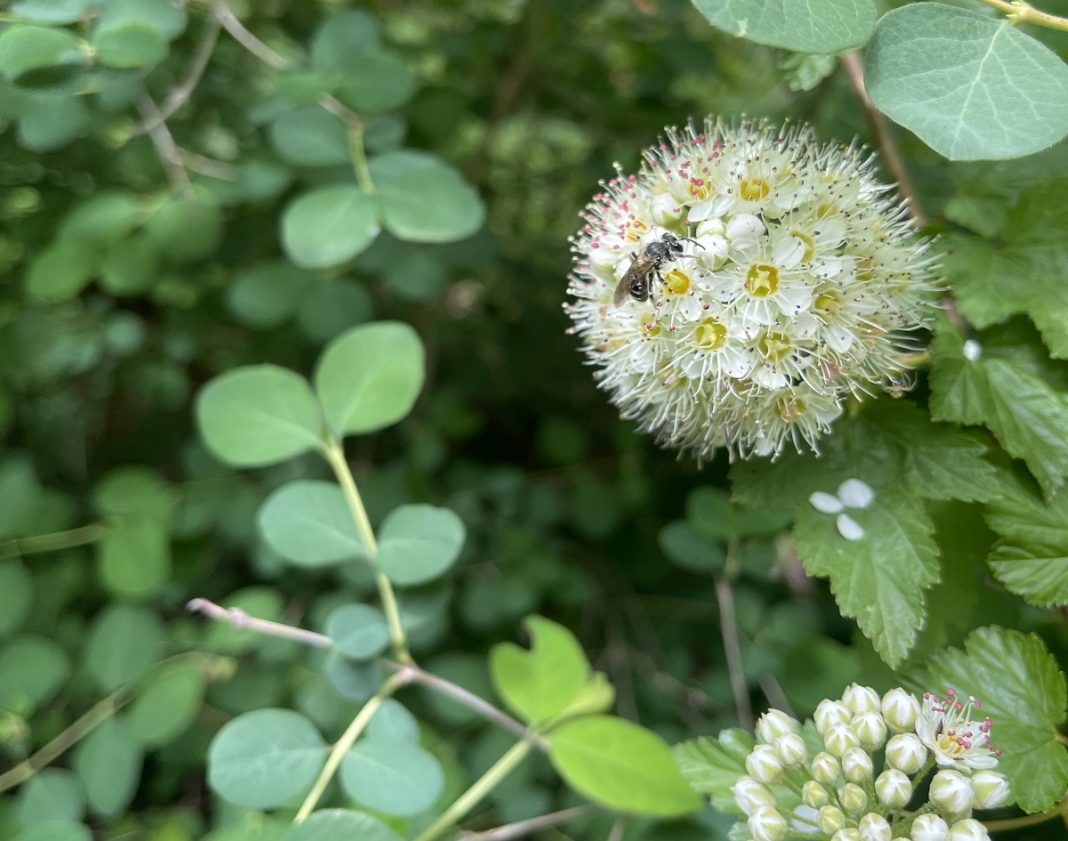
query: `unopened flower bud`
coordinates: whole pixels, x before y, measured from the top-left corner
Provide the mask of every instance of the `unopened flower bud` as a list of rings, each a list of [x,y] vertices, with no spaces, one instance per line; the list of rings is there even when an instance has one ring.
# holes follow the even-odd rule
[[[751,815],[763,807],[773,807],[776,802],[775,796],[767,787],[748,776],[743,776],[731,787],[731,792],[739,808],[747,815]]]
[[[910,838],[914,841],[946,841],[948,836],[949,828],[945,820],[934,814],[924,814],[917,817],[913,823],[911,829]]]
[[[768,807],[761,807],[748,818],[748,829],[754,841],[781,841],[785,837],[788,826],[787,821],[778,810]]]
[[[873,764],[871,756],[860,747],[848,749],[842,756],[841,762],[843,775],[849,781],[855,783],[862,783],[871,778],[873,773]]]
[[[845,827],[847,818],[840,808],[832,805],[828,805],[819,809],[819,816],[818,821],[821,831],[828,834],[833,834]]]
[[[776,784],[783,778],[784,769],[772,745],[757,745],[746,758],[745,764],[749,775],[759,782],[766,784]]]
[[[1010,799],[1011,793],[1007,779],[999,772],[987,770],[976,771],[971,780],[972,786],[975,796],[974,807],[980,809],[991,809],[1006,805]]]
[[[773,744],[780,738],[787,735],[796,733],[800,727],[796,720],[777,709],[772,709],[761,715],[756,724],[755,732],[759,740],[764,743]]]
[[[718,218],[709,218],[699,222],[696,229],[695,236],[698,238],[709,236],[717,236],[722,237],[725,233],[725,226],[722,220]]]
[[[887,733],[887,727],[880,712],[866,712],[855,717],[850,725],[859,738],[861,746],[868,750],[875,750],[883,746]]]
[[[877,813],[872,812],[865,815],[859,820],[858,829],[861,841],[891,841],[892,833],[890,825],[886,819]]]
[[[863,713],[879,711],[882,707],[879,696],[874,689],[856,684],[851,684],[842,695],[842,702],[855,716]]]
[[[835,757],[828,753],[824,752],[819,752],[813,759],[811,766],[811,772],[814,779],[819,782],[825,785],[834,785],[837,781],[841,771],[839,762]]]
[[[948,841],[990,841],[987,831],[983,824],[977,820],[973,819],[965,819],[956,822],[950,827],[948,835]]]
[[[852,729],[847,725],[837,724],[831,726],[823,735],[824,743],[828,752],[837,757],[842,757],[849,748],[860,747],[859,739]]]
[[[907,733],[893,736],[886,745],[886,759],[889,765],[907,774],[914,774],[923,766],[927,759],[927,749],[916,735]]]
[[[838,791],[839,801],[847,814],[856,817],[868,810],[868,798],[863,788],[857,784],[851,783],[847,783]]]
[[[973,805],[974,794],[970,780],[958,772],[951,770],[942,770],[935,774],[930,784],[929,799],[939,810],[952,815],[960,815],[969,811]]]
[[[775,741],[774,748],[784,767],[788,769],[798,767],[804,763],[807,758],[807,750],[803,739],[795,733],[790,733],[780,737]]]
[[[659,226],[671,226],[680,220],[686,211],[681,203],[668,193],[662,193],[654,197],[651,203],[651,213],[653,221]]]
[[[900,688],[895,688],[886,693],[881,700],[881,709],[885,722],[894,733],[912,732],[921,709],[918,699],[913,695]]]
[[[911,781],[903,772],[895,769],[888,769],[879,775],[875,782],[875,790],[880,803],[892,809],[897,809],[905,807],[911,799],[913,791]]]
[[[857,829],[851,828],[847,828],[837,831],[832,837],[832,841],[861,841],[861,837]]]
[[[813,719],[819,734],[824,735],[833,725],[843,725],[848,724],[852,717],[852,713],[845,705],[840,702],[829,700],[822,700],[814,712]]]
[[[814,780],[808,780],[802,787],[802,800],[804,804],[812,808],[818,809],[826,805],[830,799],[827,790],[819,783]]]

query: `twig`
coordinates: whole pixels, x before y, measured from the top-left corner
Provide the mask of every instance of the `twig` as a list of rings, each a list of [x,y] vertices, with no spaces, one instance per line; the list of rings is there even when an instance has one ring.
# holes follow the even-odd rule
[[[746,729],[753,729],[753,718],[747,686],[744,674],[739,640],[735,619],[733,594],[730,582],[725,576],[715,576],[715,590],[719,611],[720,627],[728,669],[729,677],[739,723]]]
[[[97,541],[109,531],[109,527],[101,523],[82,526],[59,532],[20,538],[14,538],[0,542],[0,560],[79,546]]]
[[[760,684],[761,688],[769,702],[773,707],[782,711],[793,717],[797,717],[779,682],[774,676],[767,675],[760,679]]]
[[[137,106],[145,122],[153,122],[152,126],[147,133],[155,147],[170,181],[175,189],[184,194],[191,194],[192,186],[181,153],[158,107],[151,97],[145,94],[139,98]]]
[[[627,826],[629,816],[625,815],[620,815],[613,824],[606,841],[621,841]]]
[[[887,169],[905,200],[916,228],[922,228],[927,222],[906,167],[895,142],[888,122],[884,115],[875,108],[864,86],[863,65],[859,54],[854,51],[842,55],[840,60],[855,95],[862,107],[870,127],[875,137]]]
[[[230,164],[207,157],[183,148],[179,146],[179,152],[187,169],[219,180],[234,181],[237,177],[237,170]]]
[[[397,674],[405,674],[405,683],[423,685],[454,700],[491,722],[512,733],[546,753],[549,746],[545,739],[530,731],[521,723],[486,701],[462,687],[424,670],[413,663],[401,663],[389,660],[381,660],[382,666]],[[295,641],[321,648],[333,648],[333,641],[327,635],[281,623],[252,617],[240,608],[226,608],[204,598],[194,598],[185,606],[188,611],[201,614],[215,620],[225,622],[236,628]]]
[[[134,130],[134,136],[148,133],[160,123],[166,120],[176,112],[188,101],[203,75],[213,53],[222,23],[216,15],[208,19],[184,80],[169,92],[159,109],[159,117],[142,121]]]
[[[542,829],[547,829],[594,812],[594,807],[587,805],[583,805],[500,826],[487,830],[476,832],[463,832],[460,836],[460,841],[509,841],[527,836]]]
[[[1036,825],[1058,817],[1064,817],[1068,822],[1068,796],[1067,794],[1060,804],[1052,809],[1045,812],[1021,817],[1001,820],[986,821],[982,822],[988,831],[1000,831]]]
[[[1021,0],[981,0],[987,4],[998,9],[1006,14],[1011,24],[1029,23],[1060,31],[1068,31],[1068,18],[1056,16],[1036,9],[1028,3]]]

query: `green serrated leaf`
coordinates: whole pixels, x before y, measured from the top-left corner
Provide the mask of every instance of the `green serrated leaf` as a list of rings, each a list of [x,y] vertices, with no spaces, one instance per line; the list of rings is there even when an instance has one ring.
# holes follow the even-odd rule
[[[862,45],[871,34],[875,21],[875,4],[870,0],[727,0],[691,0],[697,9],[715,26],[730,34],[762,44],[805,53],[831,53]]]
[[[970,10],[937,3],[917,2],[888,12],[879,21],[865,55],[865,85],[875,105],[890,118],[913,131],[931,147],[952,160],[998,159],[1027,155],[1053,145],[1068,132],[1068,69],[1056,54],[1015,27],[1008,18],[995,19]]]
[[[1068,785],[1068,748],[1057,740],[1057,729],[1068,716],[1068,700],[1064,676],[1040,639],[1014,630],[991,626],[973,631],[964,642],[964,651],[951,648],[933,657],[921,668],[910,674],[917,688],[941,691],[951,687],[963,696],[974,695],[983,702],[983,712],[993,718],[992,737],[1002,752],[997,769],[1008,777],[1018,804],[1027,812],[1040,812],[1053,806],[1063,795]]]
[[[669,817],[692,813],[700,807],[701,801],[677,769],[669,746],[654,733],[623,719],[601,714],[571,720],[551,730],[548,736],[550,745],[549,756],[556,770],[570,787],[599,805],[631,813]]]
[[[742,814],[730,790],[741,776],[747,775],[745,760],[754,745],[753,737],[744,730],[734,729],[721,732],[717,738],[702,737],[684,742],[674,746],[673,751],[675,762],[685,779],[696,792],[709,796],[715,809],[731,814]]]
[[[531,637],[531,648],[527,651],[512,643],[502,643],[493,647],[490,656],[490,672],[495,687],[509,708],[527,722],[534,723],[547,721],[561,714],[576,698],[590,678],[590,667],[584,652],[575,637],[564,627],[541,617],[531,616],[523,622]]]

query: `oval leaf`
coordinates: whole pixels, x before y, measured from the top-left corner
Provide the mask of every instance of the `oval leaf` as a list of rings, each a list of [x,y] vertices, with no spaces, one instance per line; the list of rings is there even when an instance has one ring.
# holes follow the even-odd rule
[[[407,741],[384,739],[361,740],[342,760],[340,775],[341,784],[347,794],[362,805],[382,813],[399,816],[415,815],[427,810],[436,801],[444,787],[444,775],[440,765],[432,755],[420,747]]]
[[[74,754],[73,765],[84,786],[88,803],[91,811],[105,817],[115,816],[124,811],[132,799],[141,775],[142,754],[123,718],[113,717],[104,722],[90,733],[78,746]]]
[[[102,612],[90,635],[86,654],[87,668],[101,690],[110,692],[137,679],[163,656],[166,632],[155,613],[145,608],[121,604],[113,604]]]
[[[701,807],[701,801],[683,778],[675,764],[669,747],[659,736],[635,724],[615,717],[597,715],[567,722],[549,732],[550,760],[567,784],[584,796],[601,805],[626,812],[666,817],[690,813]]]
[[[215,736],[208,755],[208,781],[213,790],[225,800],[239,805],[262,809],[282,805],[309,790],[325,760],[327,748],[322,738],[311,722],[295,712],[279,709],[263,709],[242,715],[228,722]]]
[[[307,192],[288,205],[282,216],[282,242],[289,257],[297,265],[304,268],[328,268],[342,264],[364,251],[373,241],[380,231],[375,202],[355,186],[340,185],[320,188]]]
[[[261,508],[258,520],[262,534],[272,549],[291,562],[308,567],[328,566],[363,556],[364,548],[351,513],[338,486],[330,482],[302,480],[288,483],[271,494]]]
[[[264,466],[296,456],[320,446],[321,421],[315,399],[306,380],[289,370],[273,365],[240,367],[214,379],[201,390],[196,406],[197,420],[201,435],[210,450],[223,461],[238,466]]]
[[[804,53],[833,53],[865,44],[875,23],[875,5],[873,0],[729,0],[693,0],[693,4],[714,26],[730,34],[758,43]]]
[[[381,611],[369,605],[355,604],[341,606],[332,612],[327,621],[327,632],[339,650],[347,656],[356,659],[370,659],[385,649],[389,642],[389,630],[385,617]]]
[[[304,823],[293,825],[283,837],[283,841],[362,841],[401,841],[400,837],[374,817],[366,814],[344,809],[325,809],[314,812]]]
[[[1014,28],[1008,19],[992,19],[976,12],[935,3],[913,3],[882,16],[865,56],[867,87],[874,104],[886,115],[912,131],[939,153],[953,160],[1000,159],[1026,155],[1048,147],[1068,134],[1068,68],[1049,48]]]
[[[465,533],[462,521],[451,510],[427,505],[406,505],[394,510],[382,523],[377,564],[391,581],[402,586],[421,584],[442,575],[455,561],[462,547]]]
[[[396,423],[408,414],[421,388],[424,377],[424,355],[422,343],[412,327],[399,322],[378,322],[356,327],[341,335],[328,346],[320,360],[315,375],[315,385],[329,426],[337,436],[370,432]]]

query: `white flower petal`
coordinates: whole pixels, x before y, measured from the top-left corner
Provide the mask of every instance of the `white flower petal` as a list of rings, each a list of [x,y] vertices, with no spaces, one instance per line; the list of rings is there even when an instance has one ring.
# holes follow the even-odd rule
[[[811,494],[809,498],[809,503],[818,511],[825,514],[837,514],[843,511],[843,505],[838,497],[825,492],[818,491]]]
[[[843,482],[838,489],[838,497],[846,507],[857,509],[867,509],[874,501],[876,492],[866,483],[860,479],[852,478]]]
[[[852,542],[856,542],[864,539],[866,533],[862,526],[847,514],[839,514],[836,520],[836,526],[839,533],[844,539]]]

